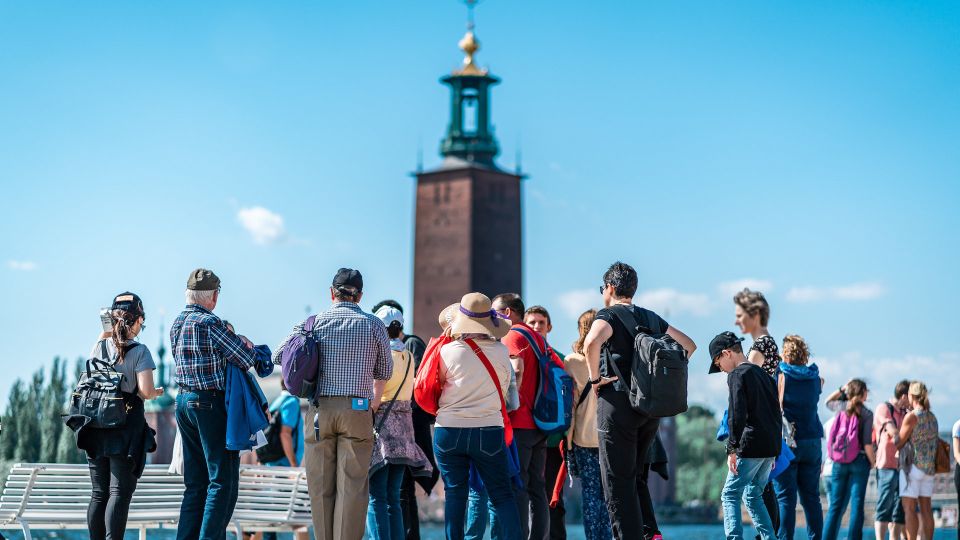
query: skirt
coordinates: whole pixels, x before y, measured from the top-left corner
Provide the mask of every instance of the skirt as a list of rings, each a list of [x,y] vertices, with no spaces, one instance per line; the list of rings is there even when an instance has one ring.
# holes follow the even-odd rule
[[[414,440],[411,401],[395,401],[385,421],[383,417],[390,402],[383,402],[374,416],[374,427],[381,426],[374,434],[375,439],[370,468],[370,475],[389,464],[398,465],[406,465],[413,476],[421,476],[430,477],[432,473],[432,466],[424,453]]]

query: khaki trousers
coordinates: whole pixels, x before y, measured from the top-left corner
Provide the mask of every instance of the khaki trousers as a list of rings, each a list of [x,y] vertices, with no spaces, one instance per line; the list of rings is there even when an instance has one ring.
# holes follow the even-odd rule
[[[307,411],[304,436],[305,442],[304,461],[316,540],[361,540],[364,534],[368,499],[368,478],[373,446],[373,415],[370,410],[358,411],[352,409],[350,397],[320,397],[316,406],[311,404]]]

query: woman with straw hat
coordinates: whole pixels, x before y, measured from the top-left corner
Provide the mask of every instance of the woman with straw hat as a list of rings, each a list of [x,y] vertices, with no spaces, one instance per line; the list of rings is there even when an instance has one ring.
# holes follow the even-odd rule
[[[463,539],[471,463],[475,467],[483,483],[498,519],[503,539],[519,539],[520,517],[513,496],[505,441],[512,438],[504,419],[506,415],[505,405],[512,371],[507,348],[498,341],[509,330],[510,322],[495,312],[488,297],[480,293],[471,293],[442,311],[439,318],[444,332],[454,340],[441,347],[438,377],[441,387],[434,437],[435,454],[445,489],[445,506],[446,538],[458,540]]]

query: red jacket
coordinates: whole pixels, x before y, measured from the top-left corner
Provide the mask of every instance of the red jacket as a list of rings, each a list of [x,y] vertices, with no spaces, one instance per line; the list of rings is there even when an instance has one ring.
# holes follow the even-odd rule
[[[510,356],[522,359],[522,374],[518,391],[520,403],[519,408],[508,415],[514,429],[536,429],[532,411],[536,397],[537,386],[539,382],[539,365],[535,351],[525,337],[516,331],[510,331],[501,341],[508,349]],[[513,327],[522,327],[532,335],[541,349],[549,348],[542,336],[523,322],[513,323]],[[552,361],[562,368],[564,364],[550,348],[550,356]]]

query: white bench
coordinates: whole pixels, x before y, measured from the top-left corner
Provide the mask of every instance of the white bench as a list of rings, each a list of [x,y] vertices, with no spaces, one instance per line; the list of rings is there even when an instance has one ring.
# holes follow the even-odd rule
[[[26,540],[31,540],[30,529],[87,529],[86,513],[91,491],[87,465],[49,464],[16,464],[11,467],[0,501],[0,529],[21,528]],[[310,525],[310,513],[305,474],[302,468],[249,466],[242,466],[237,506],[231,521],[237,532],[264,530],[273,531],[293,530]],[[167,465],[148,465],[139,481],[133,497],[128,517],[128,529],[139,529],[140,539],[146,539],[146,529],[176,528],[184,489],[183,476],[167,473]]]

